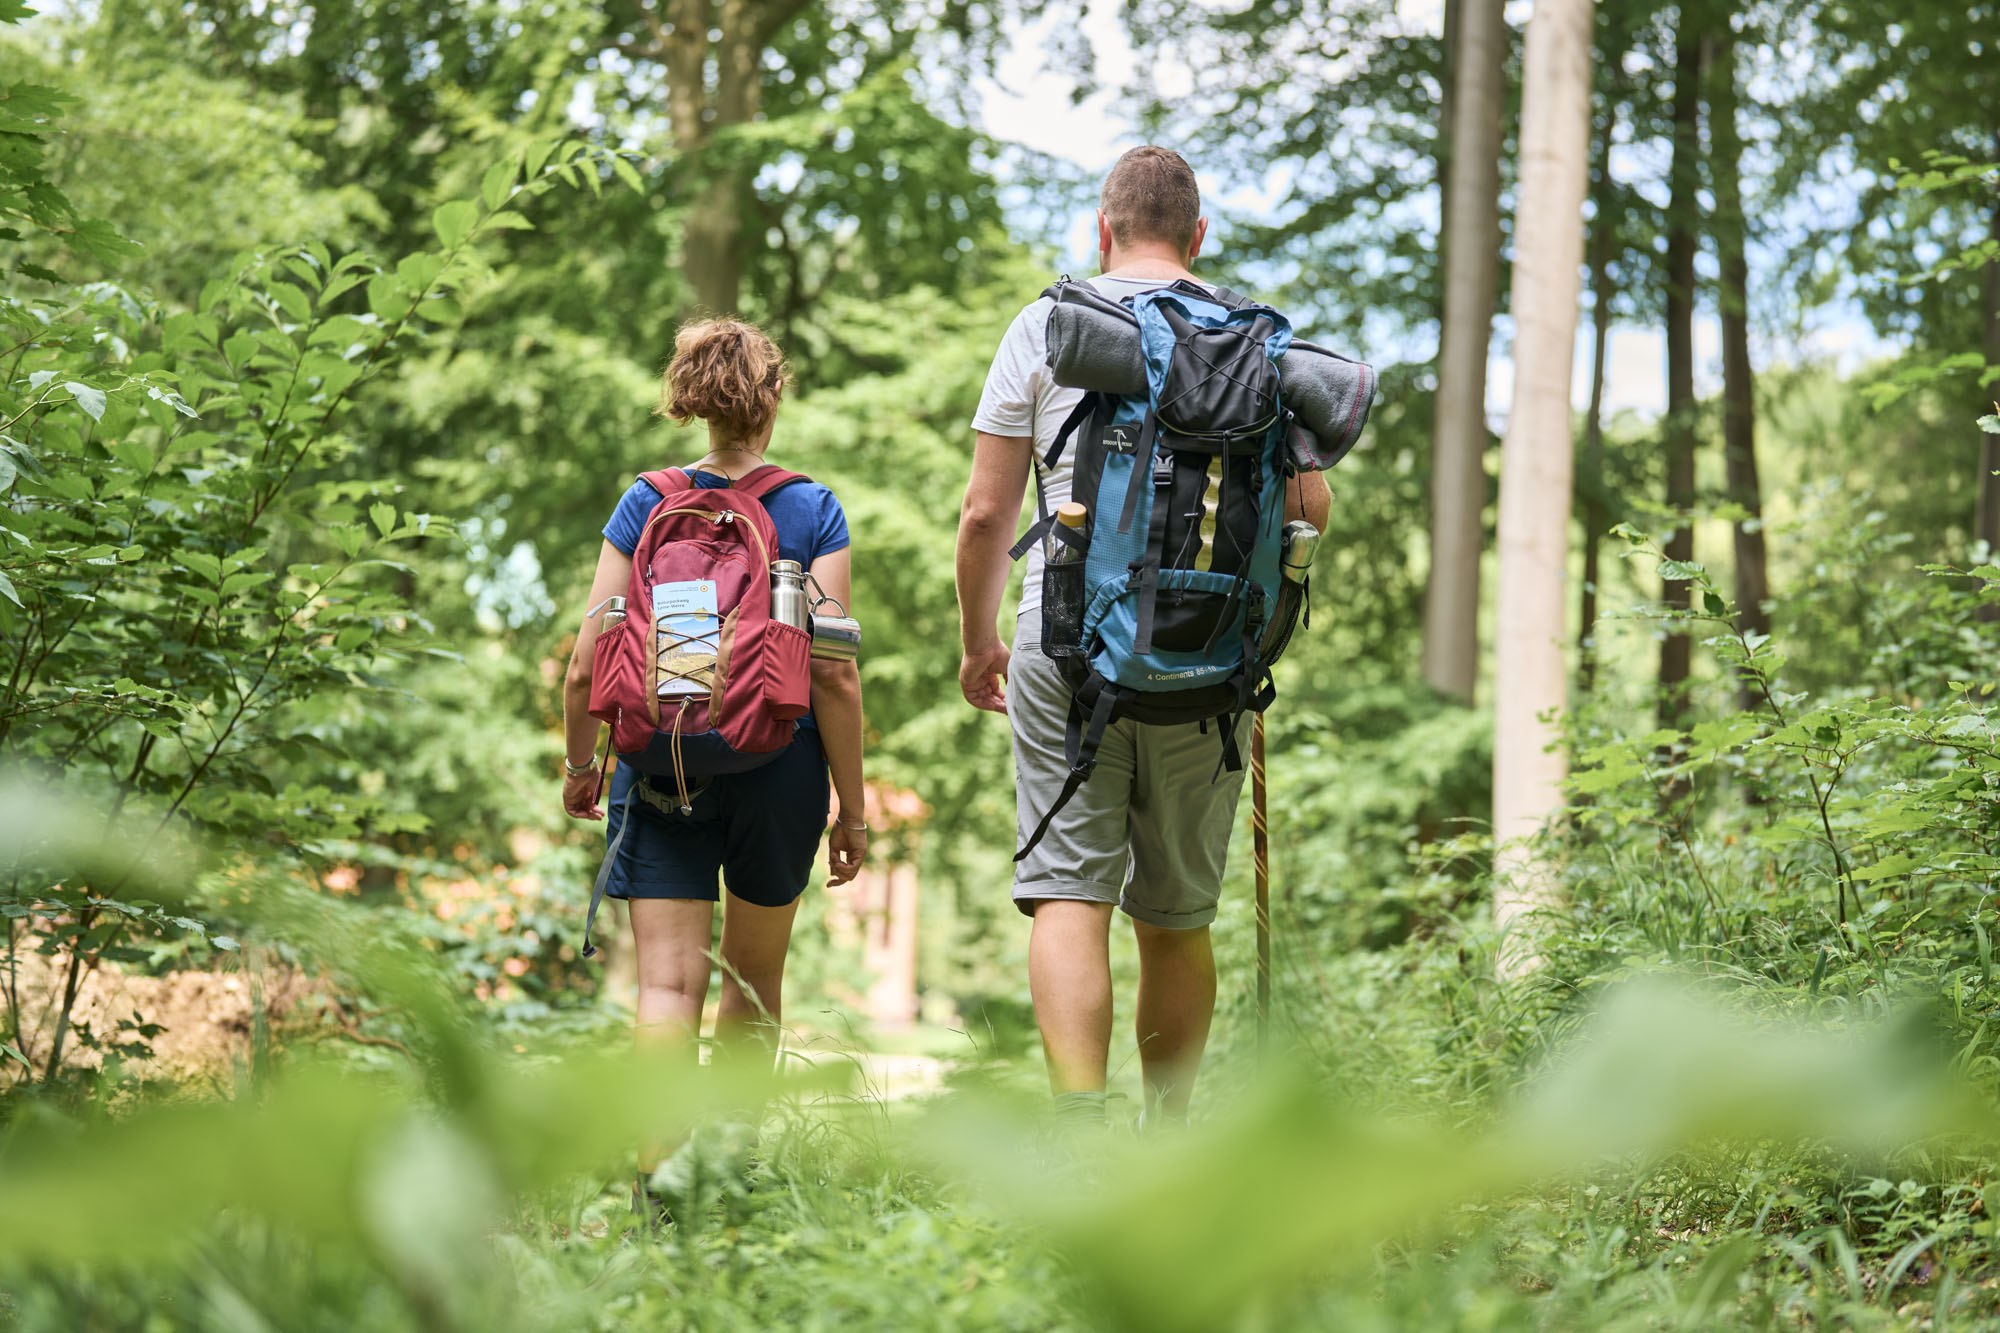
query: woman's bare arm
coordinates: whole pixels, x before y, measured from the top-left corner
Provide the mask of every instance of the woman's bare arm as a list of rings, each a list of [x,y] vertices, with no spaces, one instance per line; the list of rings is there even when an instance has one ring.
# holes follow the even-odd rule
[[[830,875],[835,883],[844,883],[859,871],[866,849],[866,833],[856,827],[866,823],[863,783],[863,714],[859,673],[855,662],[814,659],[811,663],[811,700],[836,799],[836,825],[830,837]],[[851,552],[844,549],[821,556],[813,562],[810,573],[821,590],[851,610]]]

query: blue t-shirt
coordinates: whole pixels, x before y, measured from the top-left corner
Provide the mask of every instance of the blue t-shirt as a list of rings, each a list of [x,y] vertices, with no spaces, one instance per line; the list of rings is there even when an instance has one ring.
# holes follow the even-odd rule
[[[816,482],[804,481],[787,485],[762,500],[777,532],[780,558],[796,561],[808,571],[818,557],[847,548],[851,539],[840,503],[830,490]],[[640,479],[628,489],[602,531],[605,540],[628,557],[633,554],[646,520],[663,496],[649,483]],[[691,478],[698,489],[718,489],[728,484],[722,477],[702,471]]]

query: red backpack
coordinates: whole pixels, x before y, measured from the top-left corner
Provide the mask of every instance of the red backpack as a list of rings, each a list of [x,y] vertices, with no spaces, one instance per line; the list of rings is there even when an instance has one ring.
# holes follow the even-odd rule
[[[775,528],[761,501],[777,489],[808,478],[766,464],[725,488],[699,488],[679,469],[642,474],[661,494],[634,549],[624,620],[596,639],[589,712],[611,726],[611,743],[620,760],[647,774],[674,777],[685,807],[687,779],[745,771],[773,759],[792,739],[796,720],[809,709],[809,634],[771,619],[770,565],[779,557]],[[705,612],[669,617],[666,626],[655,626],[655,589],[713,585],[713,606]]]
[[[649,775],[672,777],[678,806],[684,814],[692,807],[689,780],[750,770],[775,758],[792,741],[797,721],[810,707],[809,633],[771,618],[770,565],[779,557],[775,528],[761,501],[778,489],[809,478],[765,464],[725,488],[699,488],[678,468],[641,474],[663,497],[648,516],[634,551],[624,619],[595,640],[589,713],[611,726],[610,743],[621,762]],[[628,811],[596,882],[585,929],[584,957],[594,955],[589,929],[632,812]],[[664,589],[664,625],[655,624],[656,589]]]

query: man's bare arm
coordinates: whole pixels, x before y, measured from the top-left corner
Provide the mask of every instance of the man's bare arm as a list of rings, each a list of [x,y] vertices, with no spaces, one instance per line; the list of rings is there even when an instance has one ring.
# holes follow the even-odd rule
[[[1331,504],[1330,487],[1323,472],[1308,472],[1290,480],[1287,485],[1285,517],[1287,521],[1303,518],[1321,532],[1325,532]]]
[[[962,690],[969,703],[984,710],[1004,711],[1008,653],[996,625],[1011,563],[1008,554],[1019,519],[1032,455],[1032,440],[1027,437],[1004,437],[981,432],[977,436],[972,470],[963,501],[956,550],[956,581],[960,612],[963,654],[960,676]]]

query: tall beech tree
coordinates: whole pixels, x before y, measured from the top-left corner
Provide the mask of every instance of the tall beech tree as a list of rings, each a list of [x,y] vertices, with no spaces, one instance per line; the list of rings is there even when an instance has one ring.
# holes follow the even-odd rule
[[[1693,330],[1699,219],[1701,83],[1705,40],[1701,31],[1702,11],[1685,3],[1676,21],[1669,204],[1666,225],[1665,285],[1667,413],[1663,424],[1666,467],[1665,500],[1675,523],[1663,548],[1670,561],[1689,562],[1695,555],[1690,511],[1694,503],[1696,443]],[[1663,727],[1680,727],[1685,716],[1691,642],[1687,633],[1670,629],[1661,642],[1658,678],[1658,716]],[[1689,605],[1689,583],[1670,576],[1663,579],[1662,602],[1671,611],[1685,611]]]
[[[1618,231],[1610,153],[1616,117],[1616,98],[1607,95],[1600,113],[1591,192],[1592,214],[1589,230],[1588,255],[1592,318],[1592,347],[1590,389],[1583,430],[1583,454],[1577,490],[1582,503],[1582,556],[1579,601],[1578,686],[1586,694],[1594,689],[1597,661],[1596,641],[1601,543],[1607,523],[1604,504],[1604,452],[1603,409],[1607,379],[1608,346],[1615,286],[1612,267]]]
[[[808,0],[637,0],[630,6],[639,34],[617,38],[617,50],[633,58],[657,62],[666,72],[666,104],[674,149],[699,170],[704,182],[686,217],[681,268],[697,307],[713,313],[737,313],[745,252],[750,182],[742,162],[702,160],[701,154],[720,132],[751,123],[761,113],[765,52],[778,32],[806,8]]]
[[[1433,418],[1431,554],[1423,633],[1423,668],[1426,679],[1441,693],[1470,703],[1478,670],[1479,571],[1485,535],[1486,367],[1497,285],[1499,176],[1506,47],[1503,0],[1456,0],[1446,36],[1451,40],[1451,118],[1443,195],[1445,270],[1439,345],[1437,399]]]
[[[1556,882],[1532,837],[1563,809],[1568,762],[1559,727],[1567,699],[1565,614],[1573,445],[1569,397],[1583,253],[1582,211],[1588,179],[1593,4],[1588,0],[1537,0],[1527,31],[1521,141],[1521,177],[1511,294],[1516,327],[1512,405],[1503,445],[1498,542],[1499,568],[1492,822],[1496,845],[1493,914],[1502,931],[1521,924],[1522,914],[1554,901]],[[1517,972],[1533,961],[1532,945],[1518,936],[1502,956],[1503,971]]]
[[[1738,121],[1736,40],[1732,29],[1720,26],[1710,56],[1709,79],[1710,173],[1715,209],[1711,224],[1719,261],[1719,298],[1723,369],[1723,427],[1726,489],[1730,500],[1743,511],[1733,523],[1735,589],[1740,625],[1747,632],[1770,633],[1768,572],[1755,435],[1755,383],[1749,352],[1747,230],[1741,183],[1742,144]],[[1743,684],[1741,707],[1753,706],[1748,683]]]

